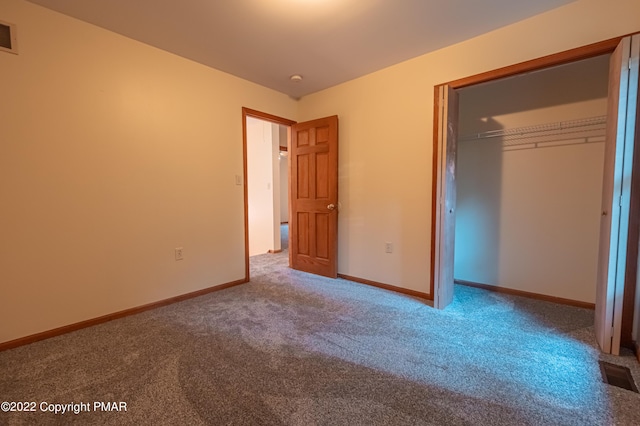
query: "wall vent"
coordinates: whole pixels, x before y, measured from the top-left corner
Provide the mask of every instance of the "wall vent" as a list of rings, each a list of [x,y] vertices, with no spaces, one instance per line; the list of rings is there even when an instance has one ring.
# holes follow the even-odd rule
[[[15,25],[6,22],[0,21],[0,51],[3,51],[12,53],[17,54],[18,52],[17,44],[16,27]]]
[[[603,361],[599,361],[603,382],[613,386],[616,386],[633,392],[638,393],[638,389],[636,386],[629,368],[609,363]]]

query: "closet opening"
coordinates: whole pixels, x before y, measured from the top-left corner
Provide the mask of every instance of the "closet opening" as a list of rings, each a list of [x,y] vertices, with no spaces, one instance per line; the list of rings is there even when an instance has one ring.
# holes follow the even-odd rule
[[[640,126],[637,126],[640,46],[640,33],[615,38],[439,85],[434,87],[434,134],[432,220],[431,291],[436,309],[444,309],[453,299],[457,174],[456,160],[458,136],[458,101],[464,90],[480,90],[483,85],[508,77],[515,78],[574,64],[586,59],[597,61],[598,56],[610,57],[606,107],[606,135],[602,181],[602,188],[595,299],[595,337],[604,352],[618,355],[621,345],[630,346],[640,340],[640,302],[637,296],[638,247],[640,223],[640,173],[634,173],[640,166],[640,149],[635,149],[635,143],[640,133]],[[553,149],[559,151],[575,144],[566,143],[567,134],[554,135],[555,140],[545,139],[550,133],[560,131],[570,133],[572,128],[586,133],[584,146],[598,144],[598,135],[589,132],[598,130],[602,123],[598,116],[570,118],[539,124],[525,124],[511,129],[491,116],[482,117],[482,125],[495,126],[461,137],[471,139],[498,137],[504,139],[502,146],[494,145],[494,150],[502,150],[499,171],[500,191],[504,182],[502,174],[507,172],[507,156],[527,145],[522,136],[531,136],[539,139],[527,148],[532,152]],[[555,220],[555,208],[567,204],[567,200],[558,200],[544,209],[537,210],[542,217]],[[571,179],[558,180],[547,177],[560,171],[544,165],[549,168],[542,179],[546,185],[561,186]],[[519,190],[516,194],[526,206],[530,192]],[[498,264],[493,271],[495,275],[512,266]],[[539,296],[522,290],[503,289],[500,291]],[[561,297],[550,296],[561,302],[582,302]],[[500,192],[500,216],[504,215],[502,196]],[[579,98],[579,102],[597,102],[596,98],[590,99]],[[578,222],[589,215],[584,214],[573,219]],[[529,213],[520,207],[516,212],[525,215]],[[521,259],[511,260],[517,266],[521,266]],[[498,235],[498,245],[503,245],[502,236]],[[495,285],[475,283],[496,289]],[[506,114],[510,120],[518,115]],[[579,194],[571,192],[572,200]],[[572,79],[580,79],[581,75],[574,75]],[[516,91],[511,96],[518,98]]]
[[[459,110],[457,148],[454,277],[456,283],[591,308],[595,306],[607,105],[609,54],[459,89]]]

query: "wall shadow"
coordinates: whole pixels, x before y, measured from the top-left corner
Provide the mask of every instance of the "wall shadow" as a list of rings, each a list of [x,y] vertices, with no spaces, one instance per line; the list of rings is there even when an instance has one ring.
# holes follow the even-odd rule
[[[458,141],[457,164],[457,187],[454,268],[454,276],[456,280],[486,283],[498,283],[500,227],[500,210],[495,208],[501,204],[502,160],[502,138],[494,138],[485,140],[462,140]],[[479,133],[487,131],[502,129],[500,123],[490,118],[473,117],[474,122],[471,126]],[[466,115],[464,92],[460,94],[460,116]]]

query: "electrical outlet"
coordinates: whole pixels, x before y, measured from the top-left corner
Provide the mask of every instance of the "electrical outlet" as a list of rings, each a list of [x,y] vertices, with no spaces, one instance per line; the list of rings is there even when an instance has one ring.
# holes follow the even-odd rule
[[[393,246],[391,242],[386,242],[385,245],[385,252],[388,253],[392,253],[393,251]]]
[[[176,248],[175,249],[175,259],[176,261],[181,260],[183,260],[183,247],[178,247]]]

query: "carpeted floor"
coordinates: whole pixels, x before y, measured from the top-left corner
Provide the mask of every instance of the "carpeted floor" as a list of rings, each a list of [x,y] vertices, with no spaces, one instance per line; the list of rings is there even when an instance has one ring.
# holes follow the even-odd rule
[[[622,357],[601,356],[594,344],[592,311],[456,286],[454,304],[439,312],[416,299],[339,279],[332,280],[287,269],[287,251],[277,255],[262,255],[251,258],[252,278],[251,283],[0,353],[0,401],[37,401],[36,413],[0,413],[0,424],[234,425],[640,425],[640,395],[602,383],[598,363],[599,358],[631,367],[639,385],[640,367],[629,353]],[[91,412],[56,414],[39,412],[41,403],[90,402]],[[93,412],[93,401],[127,402],[127,412]]]

